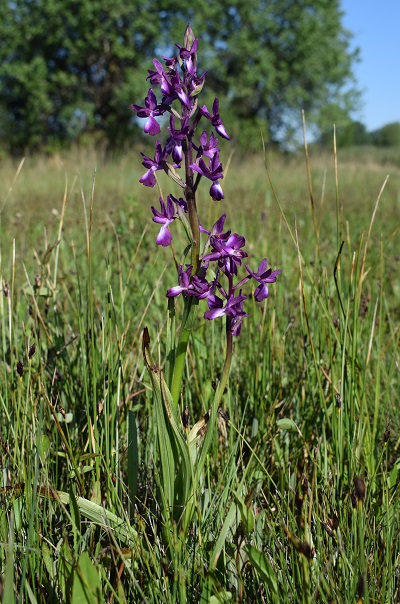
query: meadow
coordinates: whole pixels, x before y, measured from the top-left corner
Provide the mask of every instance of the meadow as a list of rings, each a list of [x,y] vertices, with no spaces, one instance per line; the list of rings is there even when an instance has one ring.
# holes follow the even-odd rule
[[[308,164],[304,154],[280,155],[269,151],[250,157],[237,153],[225,157],[224,201],[209,201],[206,189],[199,190],[199,201],[212,223],[226,210],[232,229],[244,235],[249,248],[282,272],[262,306],[252,305],[239,338],[235,339],[231,372],[218,417],[206,424],[224,359],[222,321],[204,321],[199,310],[189,344],[178,414],[188,408],[190,428],[199,425],[192,442],[180,423],[170,421],[157,394],[154,365],[160,375],[170,332],[165,291],[175,283],[176,271],[170,250],[154,245],[158,227],[151,220],[150,206],[157,203],[158,193],[138,185],[142,170],[137,149],[111,158],[100,152],[77,148],[63,155],[1,160],[0,267],[1,276],[0,451],[1,456],[0,555],[2,601],[6,603],[185,602],[345,603],[366,602],[387,604],[400,601],[400,418],[399,414],[400,320],[400,166],[398,154],[375,149],[339,150],[337,155],[310,148]],[[170,511],[165,504],[166,488],[182,489],[182,468],[193,464],[190,496]],[[142,340],[146,326],[151,342]],[[204,439],[208,447],[205,457],[201,452]]]

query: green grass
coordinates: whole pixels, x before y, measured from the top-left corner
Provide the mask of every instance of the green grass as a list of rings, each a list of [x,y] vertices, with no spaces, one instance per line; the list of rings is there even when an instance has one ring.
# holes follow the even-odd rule
[[[173,410],[170,417],[159,373],[147,372],[142,351],[142,328],[149,327],[151,364],[163,365],[168,342],[166,289],[177,280],[169,250],[155,248],[156,231],[149,209],[159,196],[136,183],[142,172],[137,153],[114,160],[76,150],[65,158],[27,158],[17,175],[18,163],[4,162],[0,169],[2,192],[0,267],[3,289],[0,304],[1,345],[0,386],[1,457],[0,558],[3,602],[194,602],[346,602],[392,603],[400,600],[399,416],[398,412],[400,312],[399,269],[400,178],[398,163],[362,152],[339,156],[337,176],[333,156],[311,152],[312,201],[304,157],[266,156],[272,187],[262,158],[232,158],[224,183],[225,202],[210,204],[202,188],[199,201],[210,222],[226,210],[230,227],[244,235],[251,253],[283,271],[264,306],[254,306],[235,345],[231,377],[221,405],[231,422],[221,419],[189,444]],[[224,351],[223,326],[203,321],[200,309],[190,341],[180,412],[188,405],[192,427],[209,410],[222,369]],[[178,255],[181,238],[173,236]]]

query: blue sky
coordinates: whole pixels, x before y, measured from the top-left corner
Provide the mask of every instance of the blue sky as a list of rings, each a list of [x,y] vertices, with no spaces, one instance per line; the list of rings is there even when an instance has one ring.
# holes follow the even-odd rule
[[[359,87],[363,93],[362,99],[363,105],[360,111],[355,117],[364,123],[369,131],[373,130],[393,121],[400,121],[400,0],[346,0],[342,0],[342,9],[345,13],[343,22],[345,27],[353,33],[353,45],[360,47],[361,62],[355,65],[354,71]]]

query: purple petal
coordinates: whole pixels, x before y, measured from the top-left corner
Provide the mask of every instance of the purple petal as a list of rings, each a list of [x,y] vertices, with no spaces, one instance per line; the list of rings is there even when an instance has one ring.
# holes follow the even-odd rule
[[[260,302],[268,297],[269,293],[267,285],[265,283],[261,283],[256,289],[254,295],[255,301]]]
[[[215,309],[214,309],[206,311],[204,315],[204,318],[208,320],[213,320],[222,316],[224,316],[225,312],[226,311],[222,308],[218,309],[219,308]]]
[[[161,62],[154,58],[152,62],[155,67],[158,74],[164,76],[164,70],[162,65]]]
[[[269,283],[273,283],[276,282],[277,276],[282,272],[279,268],[279,270],[272,271],[268,277],[268,278],[265,279],[265,282]]]
[[[148,113],[148,110],[142,106],[135,104],[131,104],[131,107],[138,113],[138,117],[147,117]]]
[[[181,90],[176,90],[177,95],[182,104],[186,106],[186,107],[190,109],[191,107],[191,102],[189,98],[182,88]]]
[[[174,297],[181,294],[182,292],[186,290],[186,288],[178,285],[179,286],[175,286],[167,290],[166,296],[169,297]]]
[[[212,110],[214,115],[217,114],[218,114],[219,106],[219,102],[218,98],[215,98],[213,103]]]
[[[214,237],[215,236],[221,235],[224,225],[226,218],[226,214],[223,214],[214,225],[212,228],[211,233]]]
[[[151,88],[148,90],[148,94],[145,100],[146,105],[150,110],[154,110],[155,109],[157,105],[157,100],[154,92]]]
[[[230,248],[238,250],[240,248],[244,247],[246,244],[245,237],[241,236],[236,233],[235,233],[231,235],[224,241],[224,245],[226,248]],[[243,251],[244,257],[248,255],[244,252]]]
[[[232,321],[231,328],[232,335],[235,336],[235,337],[240,335],[242,324],[242,317],[237,317]]]
[[[265,258],[260,262],[257,273],[260,275],[265,272],[266,268],[267,270],[268,262],[266,258]]]
[[[230,140],[230,136],[228,135],[224,126],[222,123],[221,123],[214,127],[219,135],[228,140]]]
[[[197,172],[201,175],[204,176],[206,175],[202,169],[199,164],[195,163],[194,163],[190,165],[189,168]],[[202,161],[201,158],[200,161]],[[203,163],[205,166],[204,162]]]
[[[210,188],[210,194],[211,198],[215,201],[219,201],[225,198],[224,197],[223,191],[218,181],[214,181]]]
[[[153,116],[149,116],[145,124],[144,131],[146,133],[151,135],[152,136],[159,134],[161,130],[160,126]]]
[[[206,105],[203,105],[200,109],[201,114],[205,117],[210,120],[212,119],[212,117],[207,108]]]
[[[150,187],[154,187],[156,183],[156,179],[154,174],[154,170],[151,168],[140,178],[139,182],[146,186]]]
[[[168,219],[164,216],[153,207],[152,206],[152,210],[154,215],[152,220],[156,223],[163,225],[167,223],[169,223]]]
[[[161,246],[165,247],[170,245],[172,241],[172,236],[168,228],[168,225],[163,225],[160,230],[159,234],[156,240],[157,245],[161,245]]]

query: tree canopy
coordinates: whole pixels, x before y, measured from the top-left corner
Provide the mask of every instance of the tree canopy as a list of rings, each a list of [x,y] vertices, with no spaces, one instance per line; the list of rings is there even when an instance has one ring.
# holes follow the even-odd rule
[[[0,135],[12,148],[48,144],[74,140],[84,133],[102,132],[109,140],[116,141],[124,136],[132,116],[130,104],[135,96],[143,94],[143,86],[136,83],[146,71],[145,64],[150,61],[159,29],[158,22],[146,17],[146,0],[136,0],[127,7],[124,0],[16,0],[12,2],[1,0],[0,31]]]
[[[208,71],[206,84],[211,100],[218,95],[231,132],[237,135],[240,143],[249,147],[262,129],[266,138],[273,141],[287,141],[298,127],[302,109],[306,112],[307,120],[323,130],[333,115],[347,116],[355,107],[358,99],[352,76],[352,67],[358,52],[350,50],[351,35],[343,28],[339,0],[221,0],[217,2],[183,2],[140,0],[127,4],[121,0],[0,0],[0,135],[4,145],[10,150],[47,145],[67,144],[88,134],[103,137],[113,144],[117,144],[132,133],[136,126],[130,106],[134,102],[141,102],[146,91],[142,83],[153,56],[174,52],[173,42],[180,39],[186,23],[190,21],[208,62],[200,67]]]

